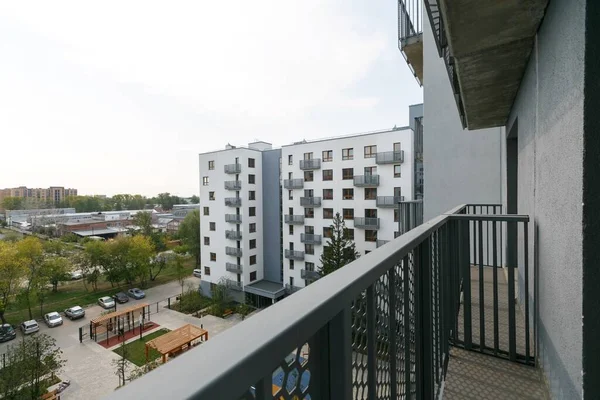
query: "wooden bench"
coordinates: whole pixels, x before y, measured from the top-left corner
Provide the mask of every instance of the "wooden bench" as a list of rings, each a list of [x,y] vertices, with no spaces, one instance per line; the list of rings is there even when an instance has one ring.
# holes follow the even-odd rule
[[[223,318],[224,318],[233,314],[233,311],[230,309],[226,309],[228,310],[225,310],[223,314]]]

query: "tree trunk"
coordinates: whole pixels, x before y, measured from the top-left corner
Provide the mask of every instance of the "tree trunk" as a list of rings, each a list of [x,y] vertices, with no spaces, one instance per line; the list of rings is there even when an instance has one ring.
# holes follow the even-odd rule
[[[2,310],[0,312],[0,318],[1,322],[3,325],[7,323],[4,316],[5,312],[6,311]]]
[[[30,295],[30,290],[28,290],[26,296],[27,303],[29,316],[30,319],[33,319],[31,306]]]

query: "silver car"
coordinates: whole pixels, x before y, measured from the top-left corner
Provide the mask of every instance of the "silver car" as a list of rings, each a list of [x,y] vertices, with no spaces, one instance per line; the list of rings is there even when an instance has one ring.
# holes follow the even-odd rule
[[[63,322],[62,318],[58,312],[52,312],[45,314],[44,319],[48,327],[54,327],[59,326],[63,324]]]
[[[85,315],[85,311],[82,307],[78,306],[74,306],[65,310],[65,316],[72,320],[80,318],[83,318]]]
[[[99,299],[98,300],[98,304],[104,308],[107,309],[114,308],[115,306],[115,302],[113,298],[106,296]]]
[[[25,335],[34,333],[39,331],[39,327],[38,323],[34,320],[24,321],[20,326],[21,330]]]

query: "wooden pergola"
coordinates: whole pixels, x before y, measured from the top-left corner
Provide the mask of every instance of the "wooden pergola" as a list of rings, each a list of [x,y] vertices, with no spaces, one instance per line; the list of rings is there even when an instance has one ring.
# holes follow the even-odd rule
[[[96,334],[107,332],[107,341],[108,339],[108,332],[113,331],[118,331],[122,329],[128,331],[135,327],[136,319],[141,320],[146,320],[145,310],[149,305],[146,303],[140,303],[135,305],[124,308],[93,319],[90,322],[90,335],[96,338]]]
[[[161,354],[163,363],[165,363],[169,355],[185,350],[192,346],[200,339],[204,341],[208,340],[208,331],[191,324],[187,324],[177,329],[156,338],[147,342],[145,346],[146,362],[148,362],[148,353],[150,348],[153,348]]]

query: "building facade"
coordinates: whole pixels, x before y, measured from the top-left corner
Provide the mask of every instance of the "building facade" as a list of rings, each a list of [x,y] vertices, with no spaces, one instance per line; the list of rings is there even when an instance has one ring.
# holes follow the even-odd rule
[[[57,204],[63,201],[66,197],[77,196],[78,192],[77,189],[61,187],[37,188],[30,188],[23,186],[20,187],[0,189],[0,209],[2,209],[2,200],[7,197],[15,197],[33,201],[38,203]]]

